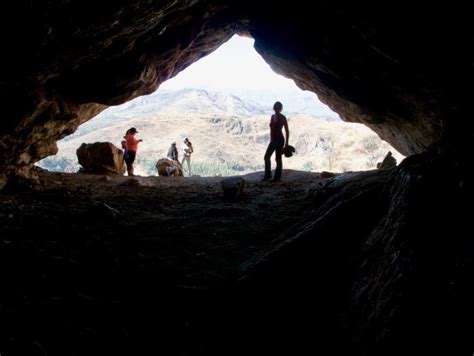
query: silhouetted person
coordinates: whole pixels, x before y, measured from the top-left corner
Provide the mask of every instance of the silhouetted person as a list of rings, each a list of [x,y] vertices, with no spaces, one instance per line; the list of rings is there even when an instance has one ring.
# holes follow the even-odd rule
[[[136,156],[138,148],[138,144],[144,140],[136,139],[135,134],[139,132],[133,127],[126,131],[126,135],[124,136],[126,143],[126,154],[124,157],[127,167],[128,176],[134,176],[134,166],[133,166]]]
[[[275,153],[276,167],[274,176],[272,182],[280,181],[282,172],[282,155],[284,148],[288,146],[289,142],[289,130],[286,117],[282,114],[283,106],[281,102],[276,102],[273,107],[275,114],[271,116],[270,125],[270,141],[264,157],[265,165],[265,175],[263,180],[271,180],[271,157],[274,151]],[[285,138],[283,135],[282,130],[283,126],[285,129]]]
[[[185,137],[183,143],[184,141],[183,152],[183,158],[181,163],[184,170],[184,164],[186,161],[188,168],[188,175],[191,176],[191,156],[193,152],[193,148],[192,144],[189,140],[188,137]]]
[[[176,146],[176,141],[172,141],[169,149],[167,154],[167,158],[168,158],[174,161],[178,161],[178,150]]]

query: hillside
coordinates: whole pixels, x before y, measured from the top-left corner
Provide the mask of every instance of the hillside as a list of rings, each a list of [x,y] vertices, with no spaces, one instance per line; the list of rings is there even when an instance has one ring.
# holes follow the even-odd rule
[[[118,107],[112,108],[85,124],[74,134],[58,143],[59,151],[57,155],[41,161],[39,165],[50,170],[70,172],[78,171],[78,167],[75,151],[81,144],[102,141],[109,141],[120,147],[120,142],[126,130],[133,125],[139,130],[139,136],[143,141],[137,159],[137,175],[157,175],[154,166],[157,160],[165,155],[171,141],[176,140],[179,144],[184,136],[190,137],[195,148],[194,161],[194,174],[206,176],[242,174],[263,169],[263,157],[269,138],[269,116],[272,111],[235,96],[222,93],[214,93],[203,90],[183,90],[166,95],[142,97]],[[390,149],[399,160],[403,157],[398,154],[386,143],[380,140],[377,135],[363,125],[346,123],[339,120],[329,120],[319,119],[303,114],[290,114],[288,116],[290,129],[290,142],[296,149],[296,156],[284,160],[284,168],[307,171],[321,171],[325,170],[338,172],[373,169]]]
[[[120,147],[120,142],[125,131],[131,126],[138,127],[139,135],[144,141],[141,146],[137,160],[137,173],[143,175],[155,175],[154,163],[166,154],[169,144],[173,140],[179,140],[186,135],[190,136],[195,147],[194,164],[204,166],[199,170],[195,170],[196,174],[204,175],[245,173],[263,169],[263,156],[269,139],[268,128],[268,119],[265,115],[246,118],[210,115],[197,116],[180,113],[155,115],[133,120],[110,127],[93,131],[85,135],[58,144],[60,149],[57,156],[43,160],[42,166],[49,169],[73,172],[79,168],[76,162],[75,150],[84,142],[109,141]],[[297,154],[291,158],[283,160],[285,168],[308,171],[321,171],[325,170],[338,172],[371,169],[381,160],[388,150],[393,150],[388,144],[380,140],[373,132],[361,125],[332,122],[301,116],[288,118],[291,132],[290,143],[295,146]],[[212,172],[205,172],[204,165]]]
[[[137,98],[127,103],[111,109],[109,113],[129,116],[135,116],[144,114],[168,112],[208,113],[247,116],[265,113],[266,109],[265,107],[240,98],[238,96],[221,92],[215,92],[202,89],[184,89],[177,91],[172,91],[166,90],[158,91],[150,95]]]

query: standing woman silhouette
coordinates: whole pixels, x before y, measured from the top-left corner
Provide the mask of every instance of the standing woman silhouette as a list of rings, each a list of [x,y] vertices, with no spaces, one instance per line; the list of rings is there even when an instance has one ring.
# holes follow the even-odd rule
[[[134,176],[134,163],[136,156],[138,148],[139,143],[143,141],[142,139],[136,139],[135,134],[139,132],[133,127],[126,131],[126,135],[124,137],[125,140],[126,154],[125,160],[127,167],[128,176]]]
[[[264,157],[265,165],[265,175],[263,180],[271,180],[271,156],[275,151],[276,168],[272,182],[276,182],[281,180],[282,170],[282,155],[284,148],[288,146],[289,142],[289,130],[286,117],[282,114],[283,106],[281,102],[276,102],[273,107],[275,114],[272,115],[270,122],[270,142],[268,146]],[[283,126],[285,129],[285,138],[283,135],[282,130]]]

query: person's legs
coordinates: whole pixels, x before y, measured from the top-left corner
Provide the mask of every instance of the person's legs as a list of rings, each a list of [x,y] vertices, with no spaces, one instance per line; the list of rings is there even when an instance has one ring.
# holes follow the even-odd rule
[[[282,156],[283,152],[284,142],[278,142],[276,146],[276,152],[275,156],[276,164],[275,174],[273,180],[277,181],[281,180],[282,170]]]
[[[264,156],[265,168],[265,174],[264,179],[270,179],[271,177],[271,160],[270,162],[271,156],[275,150],[275,147],[274,142],[270,142],[267,148],[266,152]]]
[[[124,158],[124,161],[126,166],[127,174],[129,171],[128,157],[126,158]]]
[[[186,156],[183,156],[181,163],[181,165],[183,172],[183,176],[185,172],[185,166]]]
[[[191,176],[190,163],[190,157],[186,156],[184,156],[182,160],[182,163],[181,163],[184,170],[184,165],[186,161],[187,167],[188,176]]]
[[[134,176],[134,163],[136,156],[136,152],[132,151],[130,151],[128,152],[127,171],[129,176]]]
[[[130,159],[128,155],[125,160],[127,171],[127,173],[130,177],[131,173],[131,168]]]

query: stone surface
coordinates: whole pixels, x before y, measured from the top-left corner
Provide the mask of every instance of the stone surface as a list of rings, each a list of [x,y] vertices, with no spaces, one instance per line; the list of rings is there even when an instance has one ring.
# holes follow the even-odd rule
[[[6,176],[1,174],[0,175],[0,190],[2,190],[7,184],[8,180]]]
[[[380,169],[394,168],[397,164],[397,162],[395,158],[393,157],[391,152],[389,151],[382,161],[377,163],[377,168]]]
[[[469,117],[473,94],[473,24],[469,4],[438,2],[386,2],[322,1],[266,2],[225,0],[219,1],[188,0],[155,2],[146,0],[95,2],[92,11],[90,1],[8,2],[3,12],[8,15],[0,23],[3,62],[0,71],[0,95],[2,114],[0,125],[0,173],[35,178],[32,163],[57,151],[56,141],[74,132],[78,126],[107,107],[156,90],[159,84],[218,47],[236,32],[253,36],[257,50],[275,71],[295,80],[302,89],[312,90],[346,121],[365,123],[406,156],[415,153],[396,168],[333,177],[314,194],[315,211],[284,235],[275,237],[266,251],[243,264],[247,274],[230,293],[234,298],[225,299],[217,291],[215,300],[223,301],[220,315],[207,323],[222,333],[213,342],[236,346],[227,353],[243,354],[250,349],[261,353],[316,354],[330,347],[334,354],[369,355],[433,354],[471,355],[473,350],[474,247],[472,241],[472,219],[473,183],[471,150],[473,122]],[[18,280],[32,279],[26,286],[48,285],[51,290],[69,280],[76,270],[57,280],[45,280],[20,266],[15,270],[22,277],[8,282],[18,288]],[[33,266],[51,266],[52,260],[41,255],[41,244],[29,236],[21,255]],[[72,344],[81,346],[95,330],[79,330]],[[41,305],[43,299],[28,300],[19,292],[10,298],[29,306]],[[180,302],[180,310],[189,306],[192,315],[204,314],[198,300],[194,306]],[[165,262],[150,273],[150,281],[167,270]],[[31,341],[25,348],[39,347],[30,329]],[[121,319],[137,315],[135,307],[129,316],[110,312]],[[135,296],[141,303],[147,292],[138,281],[143,293]],[[22,222],[35,222],[33,210]],[[120,254],[112,249],[114,261],[121,261]],[[91,233],[89,247],[97,245]],[[74,245],[67,245],[64,250],[74,252]],[[101,290],[100,296],[108,296],[109,290]],[[4,249],[3,264],[10,254]],[[1,341],[12,342],[7,333]],[[26,324],[14,314],[15,322]],[[123,271],[126,260],[116,270]],[[124,328],[116,334],[128,335]],[[245,305],[243,312],[235,305]],[[2,271],[11,271],[8,264]]]
[[[99,174],[108,173],[120,175],[124,174],[126,169],[123,156],[123,151],[114,146],[112,143],[104,142],[98,142],[90,144],[82,144],[77,150],[78,163],[82,166],[80,171],[86,173],[94,173]]]
[[[234,201],[238,199],[242,195],[245,185],[245,180],[241,177],[229,177],[231,178],[226,178],[222,180],[221,185],[223,192],[224,199],[231,201]]]
[[[159,176],[183,176],[183,171],[182,167],[180,163],[169,159],[167,158],[163,158],[159,160],[158,161],[155,166],[157,170]]]
[[[422,152],[431,144],[443,137],[469,139],[473,133],[471,121],[465,119],[464,111],[469,113],[473,73],[470,47],[472,28],[466,5],[452,6],[399,2],[387,4],[318,1],[310,3],[301,0],[291,4],[227,0],[223,1],[208,1],[196,0],[151,2],[143,0],[95,3],[93,16],[88,2],[72,1],[8,4],[8,17],[1,22],[1,37],[5,63],[0,71],[0,97],[3,115],[0,127],[0,171],[21,174],[20,167],[25,167],[57,151],[56,141],[74,132],[78,126],[107,107],[156,90],[160,83],[173,76],[201,57],[211,52],[237,32],[255,37],[257,50],[275,71],[294,79],[301,88],[313,91],[345,120],[367,124],[404,155]],[[22,23],[21,31],[14,31],[18,23]]]
[[[293,232],[275,240],[265,253],[245,263],[247,277],[242,280],[243,298],[252,299],[254,308],[239,316],[243,320],[258,312],[260,322],[248,334],[265,329],[279,341],[270,351],[299,349],[308,352],[331,348],[334,354],[367,355],[400,355],[408,350],[414,354],[448,353],[461,356],[473,348],[471,336],[474,331],[471,321],[474,316],[474,309],[471,302],[474,292],[473,244],[470,235],[463,232],[471,230],[469,203],[474,196],[472,177],[469,154],[465,150],[450,146],[435,146],[427,153],[408,158],[395,168],[358,173],[344,174],[327,181],[314,198],[316,208],[313,215],[297,226]],[[292,325],[282,332],[281,325]],[[279,310],[277,316],[273,316],[276,306]]]

